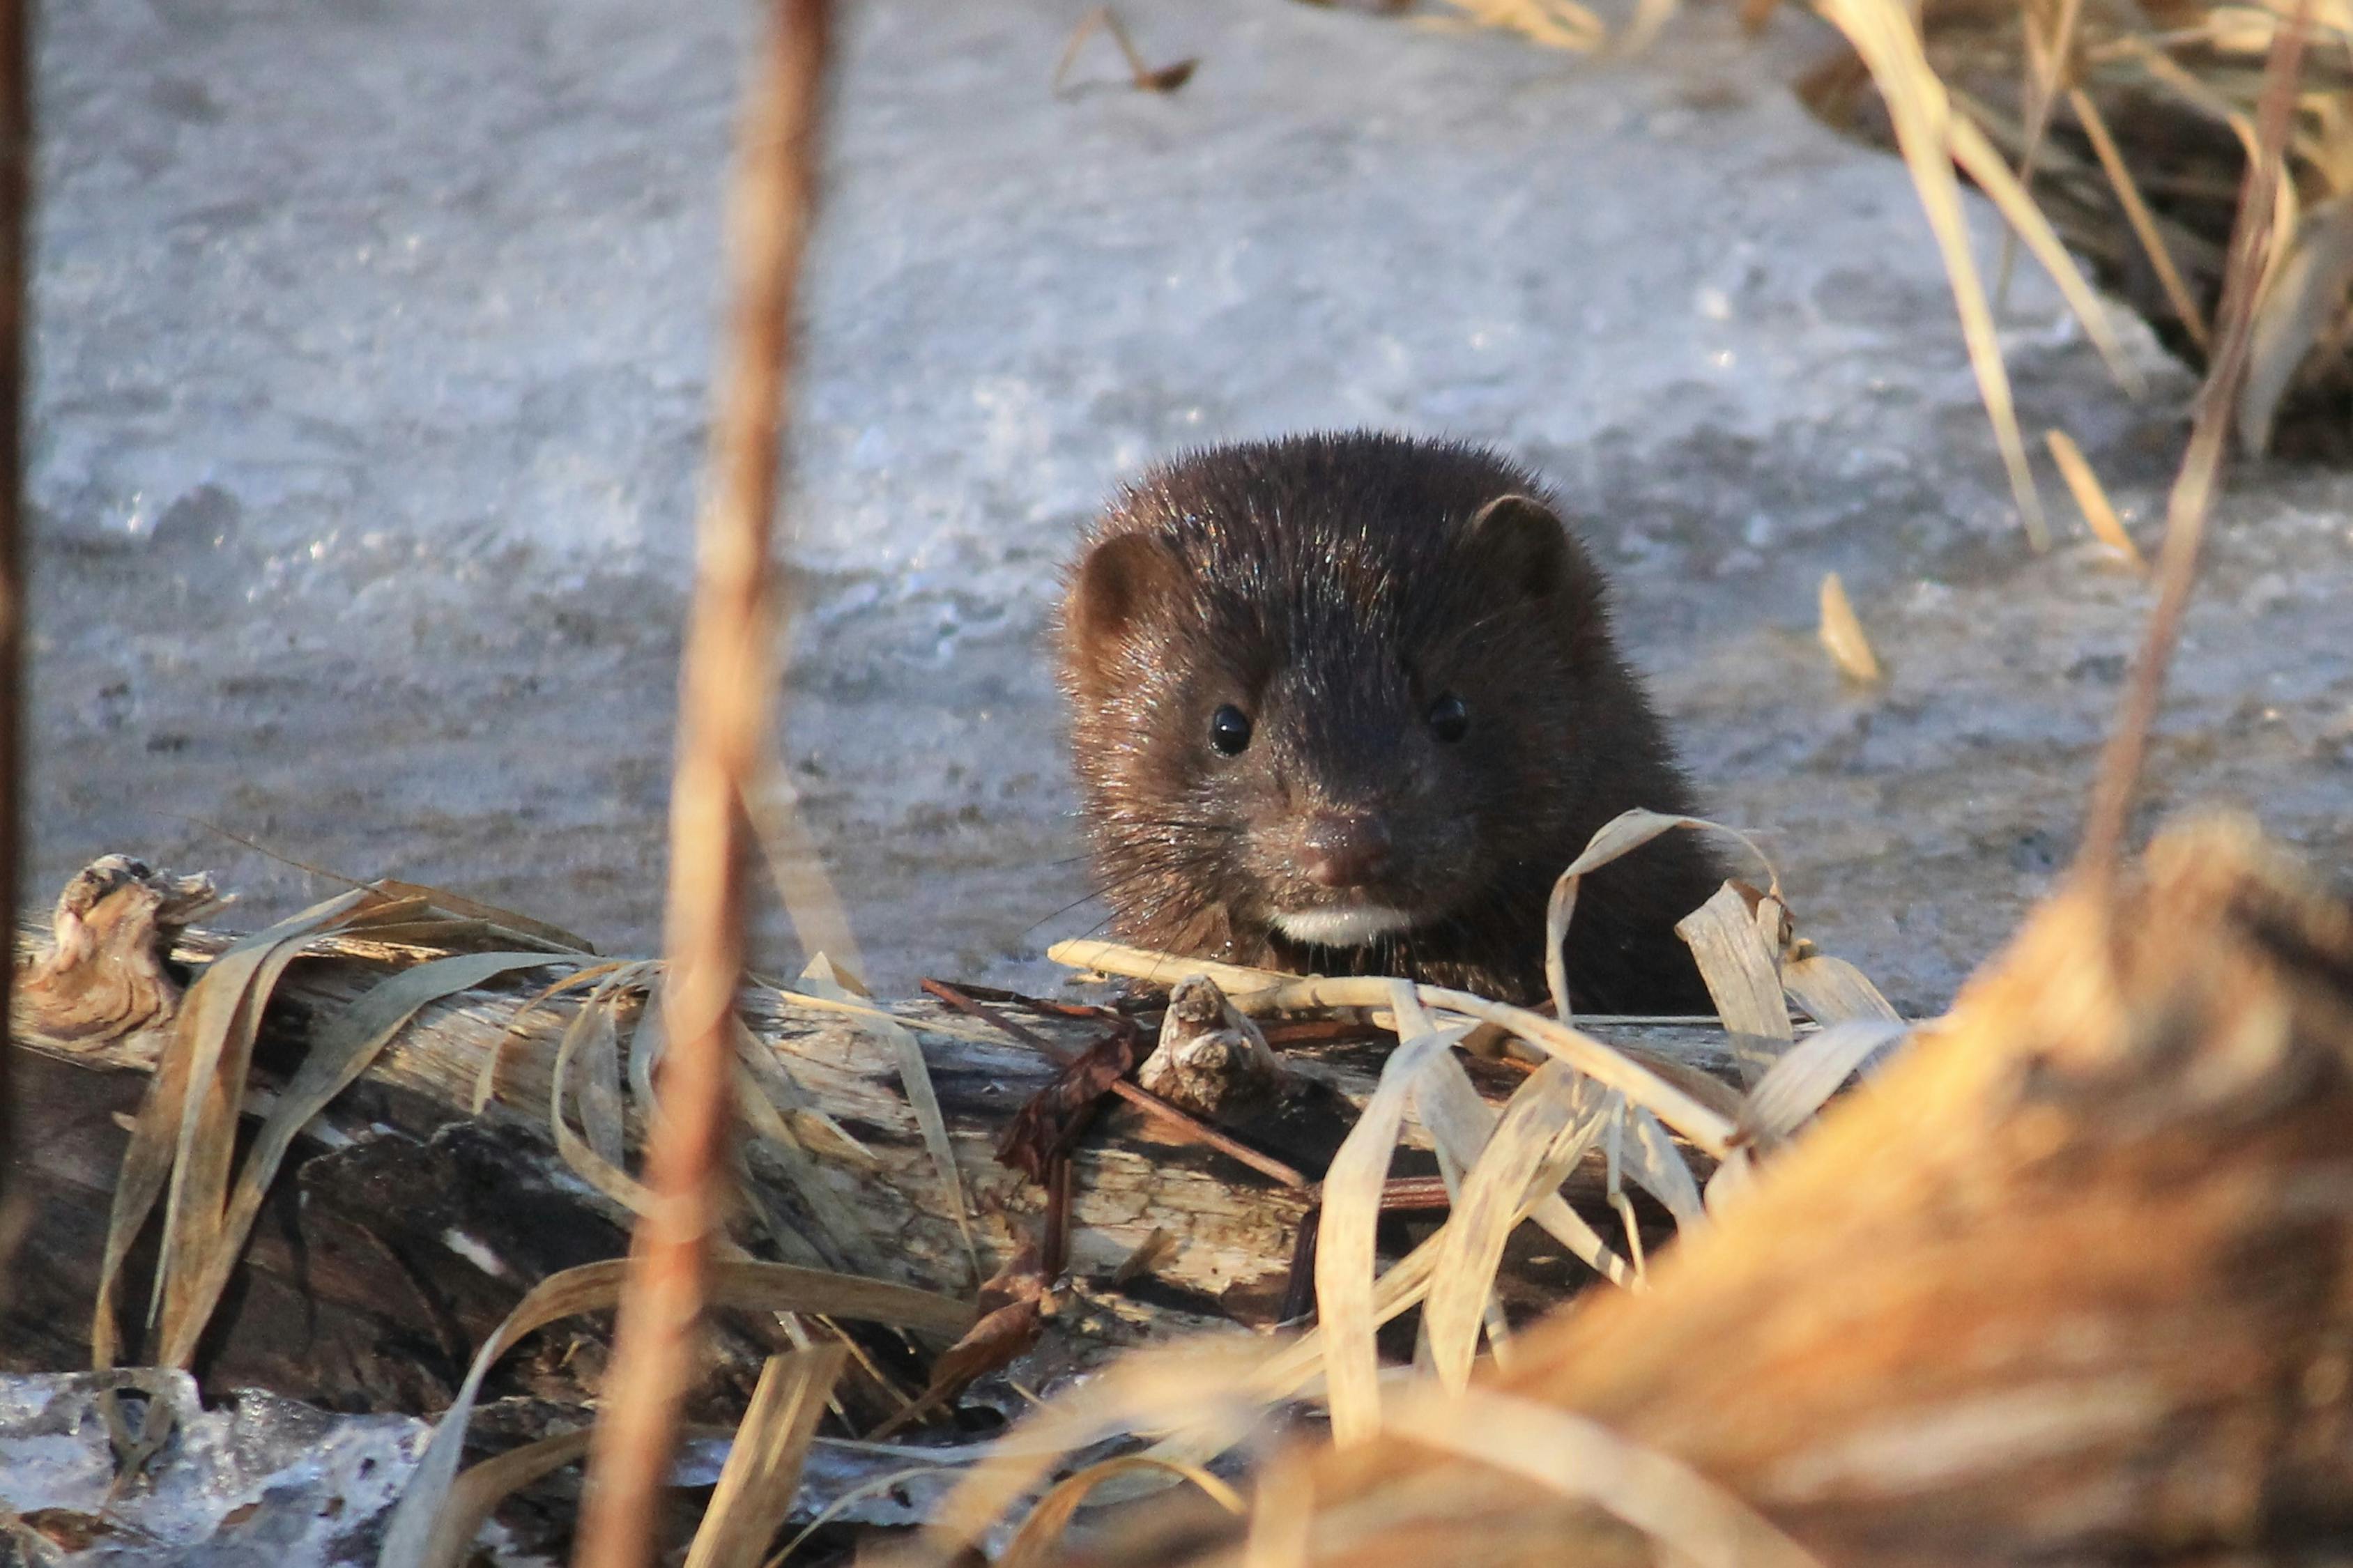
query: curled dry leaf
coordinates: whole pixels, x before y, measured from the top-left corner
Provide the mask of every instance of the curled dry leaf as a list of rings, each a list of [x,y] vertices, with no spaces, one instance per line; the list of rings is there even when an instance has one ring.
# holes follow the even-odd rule
[[[1089,1124],[1101,1098],[1134,1067],[1135,1047],[1134,1026],[1122,1023],[1065,1066],[1045,1088],[1038,1091],[1008,1123],[996,1152],[998,1162],[1027,1175],[1033,1182],[1043,1183],[1053,1158],[1066,1152]]]
[[[1051,1304],[1050,1285],[1035,1243],[1024,1242],[1000,1270],[981,1287],[976,1305],[981,1316],[955,1343],[936,1357],[925,1392],[870,1435],[870,1440],[881,1440],[953,1400],[976,1380],[1005,1366],[1036,1343]]]

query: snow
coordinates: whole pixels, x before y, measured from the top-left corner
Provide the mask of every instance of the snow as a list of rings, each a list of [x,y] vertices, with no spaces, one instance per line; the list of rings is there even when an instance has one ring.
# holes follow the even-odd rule
[[[1619,580],[1620,618],[1721,813],[1768,835],[1807,928],[1916,1004],[1939,1002],[2061,865],[2147,593],[2083,546],[2030,557],[1968,374],[1938,263],[1900,164],[1814,125],[1785,85],[1822,39],[1795,16],[1752,42],[1715,9],[1689,11],[1645,59],[1601,62],[1280,0],[1126,7],[1148,55],[1203,62],[1175,96],[1130,92],[1100,39],[1058,98],[1047,79],[1082,5],[873,0],[848,10],[799,392],[788,528],[799,612],[785,716],[789,772],[883,988],[929,972],[1048,984],[1041,944],[1092,923],[1039,632],[1071,534],[1123,475],[1183,446],[1301,427],[1368,424],[1488,439],[1548,474]],[[219,0],[197,6],[60,6],[46,14],[32,488],[37,510],[33,899],[107,849],[219,873],[256,922],[334,889],[189,817],[329,872],[435,880],[640,951],[657,942],[671,695],[718,300],[719,195],[751,9],[630,0]],[[2276,829],[2341,862],[2353,814],[2353,654],[2325,628],[2353,573],[2342,479],[2273,468],[2233,501],[2163,764],[2168,801],[2222,793],[2262,805]],[[2021,268],[2004,323],[2029,433],[2063,424],[2128,507],[2155,515],[2189,384],[2133,327],[2154,397],[2125,400],[2041,277]],[[1841,570],[1893,673],[1884,693],[1849,693],[1810,642],[1815,584]],[[2082,533],[2053,482],[2053,521]]]

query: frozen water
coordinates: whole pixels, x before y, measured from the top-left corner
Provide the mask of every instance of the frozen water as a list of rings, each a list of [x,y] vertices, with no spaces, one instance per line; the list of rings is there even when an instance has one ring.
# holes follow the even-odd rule
[[[426,1423],[402,1415],[331,1415],[270,1394],[245,1390],[220,1410],[204,1409],[194,1380],[182,1372],[131,1373],[151,1396],[170,1405],[176,1421],[164,1460],[119,1487],[100,1394],[122,1375],[107,1373],[0,1377],[0,1503],[13,1511],[9,1563],[101,1562],[117,1568],[248,1568],[373,1562],[380,1518],[392,1506],[429,1433]],[[26,1539],[58,1550],[27,1548]]]
[[[1042,942],[1090,924],[1061,756],[1039,633],[1071,532],[1122,475],[1186,444],[1304,426],[1373,424],[1490,439],[1546,470],[1619,579],[1620,618],[1721,814],[1767,834],[1807,926],[1915,1005],[1939,1002],[2063,862],[2147,590],[2082,548],[2024,552],[1925,227],[1900,166],[1810,122],[1783,86],[1817,36],[1786,14],[1762,44],[1694,9],[1644,61],[1606,64],[1273,0],[1126,8],[1153,56],[1203,59],[1176,96],[1125,91],[1106,47],[1061,100],[1045,83],[1079,5],[874,0],[849,11],[800,390],[791,526],[800,609],[787,712],[791,773],[883,986],[928,971],[1038,981]],[[46,140],[37,289],[35,897],[103,849],[218,870],[259,921],[332,887],[186,821],[194,816],[329,871],[438,880],[640,950],[656,940],[672,684],[717,295],[719,191],[749,11],[629,0],[216,0],[205,5],[54,7],[40,58]],[[2335,627],[2353,569],[2340,478],[2272,468],[2232,497],[2158,761],[2165,803],[2227,795],[2336,865],[2353,838],[2353,640]],[[2006,328],[2028,426],[2067,426],[2127,505],[2154,514],[2187,384],[2134,335],[2159,390],[2138,406],[2116,393],[2041,278],[2022,273]],[[1893,674],[1881,694],[1845,691],[1810,639],[1815,584],[1841,570]]]

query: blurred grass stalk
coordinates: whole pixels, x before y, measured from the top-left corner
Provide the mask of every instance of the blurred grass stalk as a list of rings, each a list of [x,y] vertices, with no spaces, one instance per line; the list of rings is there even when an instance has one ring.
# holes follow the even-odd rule
[[[20,717],[20,679],[22,584],[22,440],[27,318],[26,253],[33,152],[33,131],[26,0],[0,0],[0,889],[5,889],[12,919],[17,907],[19,778],[24,770]],[[15,1113],[10,1081],[14,1041],[0,1046],[0,1268],[13,1249],[5,1170]],[[14,961],[0,969],[0,1020],[13,1017]]]
[[[2287,148],[2301,80],[2312,0],[2299,0],[2288,25],[2272,34],[2251,162],[2233,232],[2218,321],[2219,342],[2188,447],[2168,501],[2168,523],[2158,566],[2158,596],[2093,791],[2078,866],[2081,875],[2106,896],[2119,873],[2126,830],[2189,598],[2195,583],[2205,525],[2220,484],[2234,408],[2251,371],[2261,311],[2263,285],[2278,253],[2274,194],[2285,185]]]
[[[584,1568],[635,1568],[650,1560],[684,1392],[691,1378],[713,1236],[724,1224],[733,1136],[732,1090],[733,1004],[744,964],[744,883],[750,837],[744,811],[765,758],[776,622],[771,556],[787,364],[802,257],[814,199],[817,129],[830,23],[828,0],[776,0],[743,123],[729,211],[733,285],[728,368],[712,436],[711,476],[699,526],[698,571],[682,662],[678,750],[673,783],[662,1112],[651,1131],[645,1170],[655,1201],[633,1235],[631,1280],[618,1309],[613,1360],[595,1436],[574,1561]]]

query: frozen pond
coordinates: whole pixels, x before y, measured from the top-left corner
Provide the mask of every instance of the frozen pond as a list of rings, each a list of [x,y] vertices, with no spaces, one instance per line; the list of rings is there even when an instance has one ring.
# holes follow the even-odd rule
[[[2054,553],[2025,551],[1923,222],[1899,164],[1816,127],[1783,87],[1818,37],[1787,14],[1758,45],[1714,10],[1686,14],[1649,59],[1607,64],[1275,0],[1128,7],[1147,52],[1203,61],[1174,98],[1122,91],[1107,46],[1059,100],[1046,80],[1080,5],[881,0],[850,7],[797,430],[799,605],[786,742],[792,774],[882,988],[930,973],[1038,982],[1042,943],[1092,924],[1039,633],[1067,540],[1113,483],[1151,457],[1220,437],[1363,423],[1488,439],[1546,471],[1618,581],[1620,619],[1719,815],[1767,836],[1806,927],[1915,1006],[1938,1004],[2063,864],[2148,590],[2090,546],[2053,480]],[[748,9],[630,0],[213,0],[197,5],[50,7],[39,67],[45,122],[33,485],[40,526],[34,609],[36,900],[105,849],[218,871],[252,925],[333,889],[201,823],[328,872],[433,880],[641,951],[656,942],[675,661],[718,279],[718,197]],[[2353,480],[2278,467],[2246,472],[2226,504],[2156,763],[2159,805],[2235,799],[2332,869],[2353,849]],[[2157,388],[2137,405],[2118,394],[2039,275],[2021,274],[2006,328],[2026,425],[2070,428],[2135,518],[2155,515],[2189,384],[2133,331]],[[1876,694],[1844,689],[1811,639],[1816,584],[1841,570],[1893,673]]]

